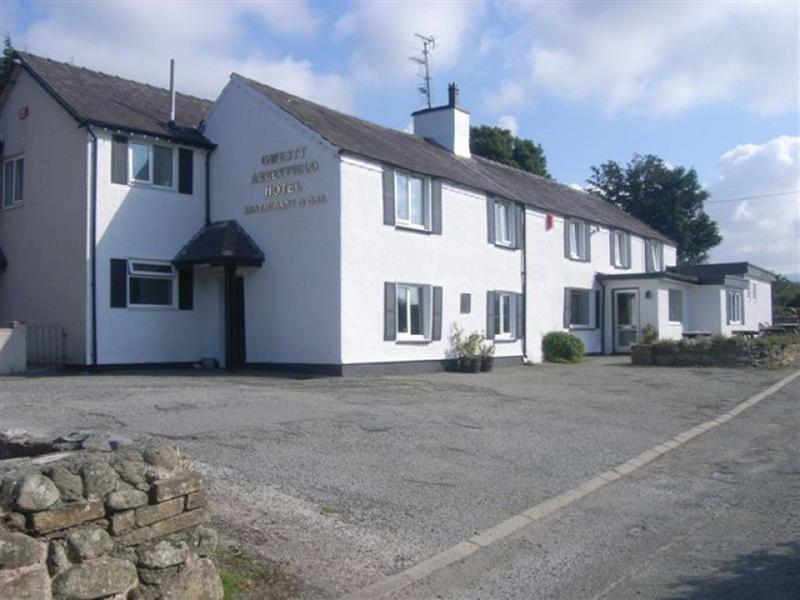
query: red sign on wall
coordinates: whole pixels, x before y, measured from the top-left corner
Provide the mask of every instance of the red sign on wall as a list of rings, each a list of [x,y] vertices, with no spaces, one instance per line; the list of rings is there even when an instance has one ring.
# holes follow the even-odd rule
[[[551,230],[554,226],[554,216],[551,214],[547,214],[545,223],[546,225],[546,230]]]
[[[20,120],[24,120],[25,119],[29,116],[29,108],[26,104],[26,106],[21,106],[18,112],[18,116]]]

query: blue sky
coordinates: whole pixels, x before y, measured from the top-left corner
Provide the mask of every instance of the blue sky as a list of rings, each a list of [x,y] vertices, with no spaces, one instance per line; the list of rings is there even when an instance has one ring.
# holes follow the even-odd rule
[[[708,204],[708,210],[720,223],[726,240],[712,255],[713,260],[745,260],[786,273],[800,273],[800,128],[798,108],[799,8],[796,2],[490,2],[223,2],[22,2],[0,0],[0,29],[9,32],[17,48],[159,85],[167,83],[169,57],[177,58],[178,85],[183,90],[214,99],[232,70],[398,130],[408,128],[411,112],[422,105],[410,57],[418,46],[415,31],[437,38],[433,54],[434,102],[444,102],[448,81],[460,84],[462,104],[471,110],[474,124],[502,124],[543,145],[552,175],[566,184],[584,184],[592,166],[610,159],[625,162],[635,153],[655,153],[675,165],[694,166],[715,201],[754,196],[758,199]]]

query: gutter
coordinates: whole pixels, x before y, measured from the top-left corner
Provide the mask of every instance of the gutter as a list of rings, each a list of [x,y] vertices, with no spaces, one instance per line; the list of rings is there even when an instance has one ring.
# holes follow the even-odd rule
[[[89,201],[90,205],[89,218],[90,256],[90,278],[91,300],[91,366],[97,366],[98,362],[97,310],[96,267],[96,226],[97,204],[97,187],[98,139],[87,120],[84,125],[92,139],[92,149],[91,153],[92,171],[90,186],[90,196]]]
[[[210,164],[211,154],[215,151],[217,146],[213,145],[206,151],[205,172],[205,225],[209,226],[211,222],[210,219]]]
[[[522,267],[521,271],[522,281],[522,295],[523,309],[522,313],[523,317],[522,330],[522,345],[523,363],[528,363],[527,340],[527,313],[528,309],[527,298],[527,240],[526,236],[527,220],[527,213],[525,204],[522,204]]]

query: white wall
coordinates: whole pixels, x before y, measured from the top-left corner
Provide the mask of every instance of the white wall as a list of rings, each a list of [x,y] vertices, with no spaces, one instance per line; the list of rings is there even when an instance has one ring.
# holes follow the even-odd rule
[[[25,371],[27,366],[27,328],[25,324],[14,324],[10,327],[4,327],[0,328],[0,375],[3,375]]]
[[[241,269],[245,279],[245,317],[247,362],[252,363],[312,363],[339,364],[341,360],[340,327],[340,252],[339,161],[335,148],[234,76],[224,90],[207,120],[205,135],[218,146],[211,159],[212,220],[236,219],[265,253],[266,261],[261,268]],[[253,174],[312,161],[318,163],[318,170],[303,175],[253,182]],[[261,162],[264,155],[305,148],[303,157],[266,165]],[[298,191],[284,191],[272,197],[265,197],[265,187],[272,182],[279,184],[301,184]],[[282,209],[254,212],[246,207],[286,201]],[[324,203],[311,202],[322,195],[326,196]]]
[[[177,279],[173,288],[174,306],[169,308],[132,307],[110,308],[110,259],[115,258],[171,261],[182,247],[205,223],[205,151],[194,148],[193,191],[191,195],[146,186],[111,184],[111,133],[98,130],[97,256],[97,306],[98,364],[115,364],[169,362],[193,362],[205,357],[221,358],[217,335],[218,323],[217,292],[214,274],[198,272],[195,277],[194,310],[177,310]]]
[[[751,287],[750,294],[745,292],[744,301],[745,328],[749,330],[758,330],[761,324],[772,325],[772,297],[771,299],[772,284],[768,282],[753,278],[748,280]],[[754,296],[752,290],[753,285],[756,288]]]
[[[63,325],[66,336],[66,360],[70,363],[85,363],[85,316],[87,277],[87,134],[67,112],[25,71],[20,71],[18,78],[5,99],[0,112],[0,139],[4,140],[3,157],[24,156],[24,196],[22,204],[10,209],[0,209],[0,245],[8,261],[7,270],[0,275],[0,323],[16,320],[26,321],[28,325]],[[28,118],[19,119],[19,109],[27,106]]]
[[[383,197],[382,184],[383,170],[380,164],[347,156],[341,161],[342,179],[342,362],[359,363],[444,359],[450,349],[449,335],[453,322],[468,331],[486,331],[486,291],[497,290],[520,293],[522,251],[500,248],[487,242],[487,200],[485,195],[447,184],[442,184],[442,235],[436,235],[406,230],[383,224],[382,202]],[[419,344],[384,341],[384,284],[388,281],[434,285],[443,287],[442,340]],[[522,356],[521,341],[496,341],[496,356]],[[471,293],[471,313],[466,315],[459,314],[461,293]]]
[[[470,146],[470,113],[456,107],[440,107],[432,110],[425,110],[414,115],[413,120],[414,134],[426,138],[432,139],[458,156],[471,157]]]

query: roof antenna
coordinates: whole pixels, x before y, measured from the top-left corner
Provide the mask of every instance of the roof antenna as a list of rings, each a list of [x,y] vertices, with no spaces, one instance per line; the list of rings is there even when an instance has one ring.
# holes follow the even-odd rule
[[[170,58],[170,102],[169,121],[169,125],[173,126],[175,123],[175,60]]]
[[[419,69],[417,75],[424,82],[418,88],[419,93],[424,97],[428,108],[432,108],[432,91],[431,84],[432,80],[431,76],[432,64],[431,50],[435,49],[435,40],[433,36],[425,36],[416,32],[414,35],[422,41],[423,47],[419,55],[410,57],[410,60],[418,65]]]

